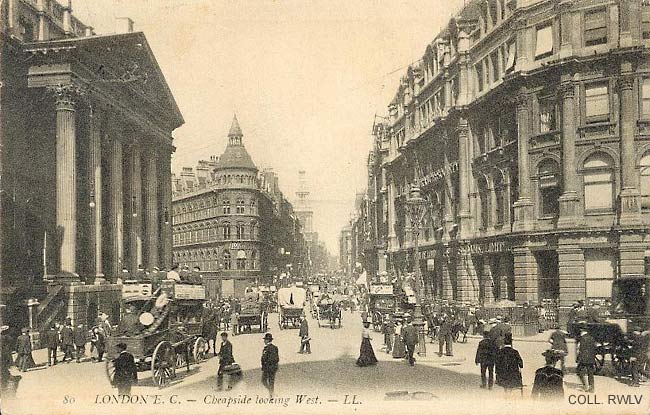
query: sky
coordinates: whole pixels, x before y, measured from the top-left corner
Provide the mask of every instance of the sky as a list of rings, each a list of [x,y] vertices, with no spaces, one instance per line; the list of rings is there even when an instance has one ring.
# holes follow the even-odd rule
[[[236,113],[244,134],[244,143],[259,169],[270,166],[279,176],[281,191],[292,201],[298,186],[298,170],[306,170],[314,212],[314,227],[332,254],[337,255],[339,230],[348,223],[354,206],[355,193],[364,191],[367,184],[366,160],[372,145],[371,129],[375,114],[384,115],[409,64],[421,58],[427,45],[462,5],[463,0],[360,0],[284,1],[257,0],[239,1],[209,0],[72,0],[73,14],[100,34],[116,32],[115,17],[130,17],[135,23],[135,30],[144,32],[185,120],[185,124],[174,132],[175,153],[172,160],[172,170],[178,172],[183,166],[194,167],[198,160],[223,153],[232,117]]]

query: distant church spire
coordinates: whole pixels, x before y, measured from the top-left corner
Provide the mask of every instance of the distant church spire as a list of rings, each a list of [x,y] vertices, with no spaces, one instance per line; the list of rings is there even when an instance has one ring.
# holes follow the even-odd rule
[[[242,140],[243,134],[237,118],[236,114],[234,114],[230,129],[228,134],[229,140],[229,145],[242,145]]]

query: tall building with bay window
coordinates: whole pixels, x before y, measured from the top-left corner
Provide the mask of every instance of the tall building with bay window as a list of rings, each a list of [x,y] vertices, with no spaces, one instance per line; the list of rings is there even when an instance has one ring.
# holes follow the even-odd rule
[[[235,115],[228,136],[228,142],[223,155],[199,162],[195,170],[185,167],[179,175],[172,178],[173,197],[172,206],[173,238],[173,260],[181,266],[199,267],[205,279],[210,297],[242,296],[246,287],[261,284],[270,285],[282,273],[299,271],[298,264],[304,264],[307,258],[307,251],[301,225],[290,204],[278,189],[277,177],[272,171],[266,170],[260,174],[244,145],[242,131]]]
[[[376,118],[373,129],[375,142],[368,164],[373,211],[370,222],[375,256],[387,259],[387,269],[402,274],[419,266],[425,277],[426,290],[433,296],[468,302],[488,302],[504,299],[534,304],[547,300],[557,302],[564,312],[577,300],[599,301],[610,297],[612,280],[623,274],[647,273],[650,256],[650,58],[650,3],[637,1],[473,0],[455,15],[427,47],[421,59],[408,68],[388,109],[388,118]],[[414,245],[406,205],[412,185],[421,188],[428,208],[422,227],[419,258],[414,258]]]

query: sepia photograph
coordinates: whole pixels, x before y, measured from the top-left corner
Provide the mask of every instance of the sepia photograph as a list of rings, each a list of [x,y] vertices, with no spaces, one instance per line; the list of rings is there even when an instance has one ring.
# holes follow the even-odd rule
[[[349,414],[599,414],[650,415],[650,0],[0,0],[0,413],[4,415]]]

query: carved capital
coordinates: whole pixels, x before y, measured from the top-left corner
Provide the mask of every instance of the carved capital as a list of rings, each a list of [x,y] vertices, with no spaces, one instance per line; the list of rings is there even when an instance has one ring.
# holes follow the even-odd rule
[[[575,94],[575,86],[573,82],[569,81],[565,82],[562,82],[560,85],[559,90],[562,98],[574,98]]]
[[[46,87],[47,91],[54,96],[56,103],[56,110],[63,110],[74,111],[76,102],[86,93],[85,88],[76,84],[58,84],[60,85],[48,86]]]
[[[528,93],[518,93],[514,98],[514,104],[515,102],[517,112],[526,111],[529,109],[530,101],[530,97]]]
[[[630,91],[634,88],[635,79],[633,74],[622,74],[620,78],[618,80],[618,85],[619,91]]]

